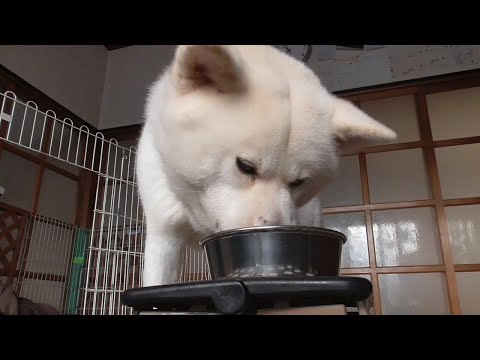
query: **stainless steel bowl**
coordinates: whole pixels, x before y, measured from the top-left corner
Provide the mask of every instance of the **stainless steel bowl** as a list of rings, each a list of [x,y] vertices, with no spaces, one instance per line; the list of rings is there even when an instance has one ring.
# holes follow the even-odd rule
[[[347,239],[345,235],[339,232],[323,228],[291,226],[266,226],[237,229],[220,232],[207,236],[200,241],[200,245],[205,249],[212,279],[229,278],[275,277],[339,276],[342,247]]]

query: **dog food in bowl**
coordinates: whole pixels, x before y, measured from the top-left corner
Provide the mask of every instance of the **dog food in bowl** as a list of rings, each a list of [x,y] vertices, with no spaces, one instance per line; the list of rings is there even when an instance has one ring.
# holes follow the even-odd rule
[[[299,267],[295,267],[291,265],[270,265],[268,266],[259,266],[240,268],[236,269],[234,272],[227,276],[229,278],[239,278],[266,277],[285,277],[302,278],[308,276],[314,276],[314,273],[302,271]]]

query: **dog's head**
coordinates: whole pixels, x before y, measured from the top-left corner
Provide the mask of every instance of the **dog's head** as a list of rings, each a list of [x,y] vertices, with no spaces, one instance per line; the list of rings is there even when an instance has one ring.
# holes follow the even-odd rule
[[[171,187],[187,207],[192,222],[199,231],[209,232],[242,227],[265,225],[296,224],[296,209],[310,201],[335,174],[339,153],[393,140],[396,136],[393,131],[371,118],[355,106],[328,93],[314,73],[303,64],[269,46],[221,46],[192,45],[178,47],[172,65],[168,70],[162,89],[153,90],[149,99],[150,104],[156,103],[155,97],[162,93],[161,107],[149,105],[149,117],[163,118],[154,125],[157,146],[163,159]]]

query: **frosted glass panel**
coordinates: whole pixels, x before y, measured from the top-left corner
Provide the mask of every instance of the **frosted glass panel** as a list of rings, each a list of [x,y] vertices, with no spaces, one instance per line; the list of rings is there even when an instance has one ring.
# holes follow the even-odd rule
[[[454,146],[435,149],[443,196],[445,199],[469,197],[476,197],[480,196],[480,144],[469,144],[471,145]]]
[[[435,210],[432,208],[414,208],[410,209],[405,209],[381,211],[372,211],[373,229],[378,266],[399,266],[430,265],[443,263],[441,248],[435,217]]]
[[[462,206],[446,207],[446,212],[448,227],[449,239],[452,246],[454,261],[455,264],[465,264],[480,263],[480,205],[470,205],[466,206]]]
[[[341,275],[344,276],[353,277],[357,277],[364,278],[370,281],[371,281],[371,275],[367,274],[360,274],[356,275],[358,274],[352,275],[354,274],[350,274],[348,275]]]
[[[436,140],[476,136],[480,135],[480,86],[475,88],[463,89],[453,91],[431,94],[427,96],[427,101],[433,137]]]
[[[342,253],[341,268],[368,267],[369,263],[368,247],[365,223],[365,218],[363,213],[348,213],[344,214],[324,215],[323,222],[324,227],[338,231],[346,235],[347,236],[347,240],[342,249]]]
[[[379,282],[381,297],[382,313],[388,315],[435,315],[450,314],[447,290],[445,276],[441,273],[421,273],[417,274],[379,274]]]
[[[408,150],[394,151],[367,155],[368,176],[371,202],[376,203],[394,202],[416,200],[431,199],[430,187],[424,160],[423,154],[421,149],[410,149]]]
[[[480,315],[480,272],[457,272],[456,274],[460,300],[462,315]]]
[[[418,124],[415,99],[413,95],[397,97],[366,102],[361,104],[361,108],[374,118],[394,130],[397,134],[398,138],[397,142],[400,143],[420,140],[420,134]]]
[[[0,186],[5,189],[4,195],[0,197],[0,201],[4,202],[17,207],[30,211],[33,201],[35,182],[36,178],[37,166],[36,164],[13,154],[5,150],[3,150],[1,154],[0,163]]]
[[[339,170],[335,179],[324,188],[320,195],[323,207],[330,207],[354,205],[358,205],[363,203],[359,164],[358,156],[348,156],[340,158]]]
[[[39,203],[38,209],[38,213],[44,215],[60,220],[68,222],[72,222],[74,219],[76,203],[77,186],[77,182],[69,178],[63,176],[55,172],[45,169],[43,177]]]

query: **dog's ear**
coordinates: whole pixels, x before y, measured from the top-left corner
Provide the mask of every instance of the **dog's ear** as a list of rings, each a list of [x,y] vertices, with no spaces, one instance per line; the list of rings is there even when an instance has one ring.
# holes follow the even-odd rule
[[[243,70],[240,56],[234,47],[226,45],[181,45],[176,50],[172,71],[176,89],[182,94],[186,94],[203,87],[211,87],[222,93],[240,92],[244,90],[246,85],[246,79]]]
[[[348,154],[360,151],[366,147],[376,145],[389,143],[395,141],[397,137],[396,133],[392,130],[379,122],[375,120],[353,104],[343,99],[335,98],[334,103],[334,110],[332,118],[334,132],[341,154]]]

